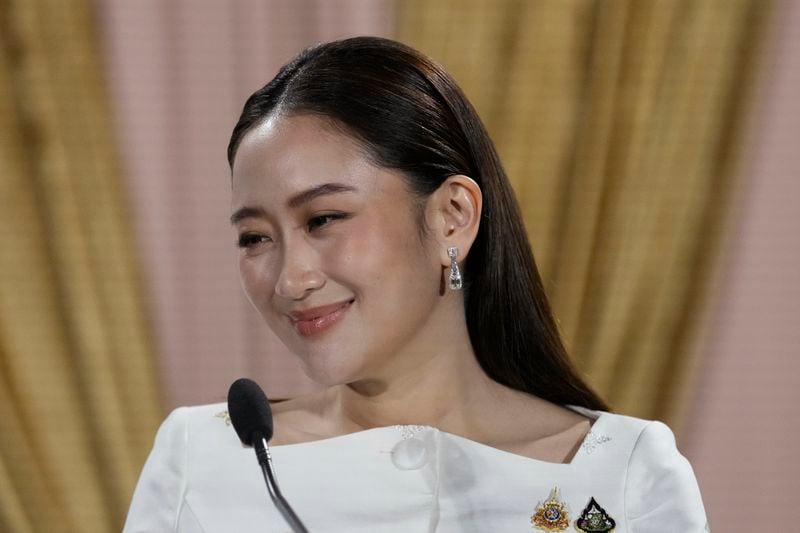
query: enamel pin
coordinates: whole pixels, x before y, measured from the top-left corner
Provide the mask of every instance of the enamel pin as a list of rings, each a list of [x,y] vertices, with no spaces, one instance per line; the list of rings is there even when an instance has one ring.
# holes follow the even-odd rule
[[[557,486],[552,490],[547,500],[536,508],[536,512],[531,517],[531,523],[538,529],[546,531],[556,532],[565,531],[569,526],[569,517],[564,503],[559,500]]]
[[[585,533],[608,532],[612,532],[616,526],[614,519],[608,515],[606,511],[597,504],[596,500],[592,497],[589,503],[575,523],[575,528]]]

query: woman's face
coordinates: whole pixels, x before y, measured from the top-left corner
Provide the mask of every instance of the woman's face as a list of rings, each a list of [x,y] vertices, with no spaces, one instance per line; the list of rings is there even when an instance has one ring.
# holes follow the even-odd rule
[[[232,174],[232,221],[238,233],[240,276],[248,298],[274,332],[301,361],[307,374],[317,382],[329,385],[386,377],[404,354],[416,350],[420,337],[430,333],[430,322],[438,303],[442,269],[435,245],[421,242],[410,195],[400,172],[372,166],[364,157],[353,140],[329,127],[321,118],[307,115],[269,119],[246,134],[237,151]]]

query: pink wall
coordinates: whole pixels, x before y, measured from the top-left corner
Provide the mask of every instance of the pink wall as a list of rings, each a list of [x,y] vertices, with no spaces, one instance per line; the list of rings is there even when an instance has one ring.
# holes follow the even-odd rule
[[[724,532],[788,531],[797,529],[794,515],[800,493],[800,432],[796,408],[800,401],[800,226],[800,11],[798,2],[784,2],[776,14],[773,40],[769,48],[764,83],[758,96],[752,141],[745,152],[744,178],[731,247],[727,254],[704,357],[705,363],[698,380],[697,391],[683,446],[697,473],[713,530]]]

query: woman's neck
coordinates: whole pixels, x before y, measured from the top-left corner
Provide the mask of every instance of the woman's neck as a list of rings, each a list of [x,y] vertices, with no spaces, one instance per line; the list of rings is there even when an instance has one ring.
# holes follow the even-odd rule
[[[337,421],[342,432],[399,424],[431,425],[453,433],[464,434],[473,433],[483,414],[497,398],[498,390],[503,387],[491,380],[481,368],[475,357],[464,322],[462,320],[453,324],[437,325],[434,337],[424,344],[418,343],[394,359],[402,362],[385,371],[380,378],[360,380],[349,384],[332,387],[329,392],[327,417]]]

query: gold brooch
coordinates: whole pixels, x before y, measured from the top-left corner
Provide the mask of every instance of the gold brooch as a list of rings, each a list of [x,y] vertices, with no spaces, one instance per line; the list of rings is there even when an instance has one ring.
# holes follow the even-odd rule
[[[565,531],[569,526],[569,518],[565,503],[559,500],[558,493],[558,487],[553,487],[547,500],[538,506],[535,513],[531,517],[531,524],[538,529],[546,531]]]
[[[231,420],[229,414],[227,410],[223,411],[221,411],[215,414],[214,416],[221,419],[225,422],[226,426],[230,426],[231,424]]]

